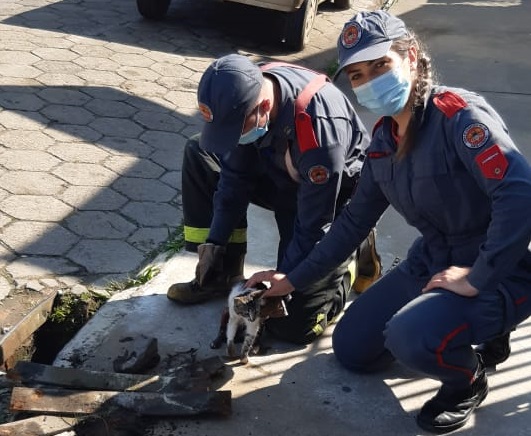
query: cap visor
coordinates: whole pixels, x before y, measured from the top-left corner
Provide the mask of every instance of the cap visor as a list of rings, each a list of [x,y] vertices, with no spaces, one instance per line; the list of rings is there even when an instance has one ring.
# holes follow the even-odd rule
[[[241,124],[237,123],[215,123],[205,123],[202,130],[200,140],[200,147],[205,151],[221,155],[227,153],[237,146],[241,133],[243,122]]]
[[[392,45],[393,41],[386,41],[376,44],[354,53],[350,56],[345,57],[341,62],[336,72],[333,77],[334,82],[345,66],[356,63],[378,59],[386,55],[389,51]]]

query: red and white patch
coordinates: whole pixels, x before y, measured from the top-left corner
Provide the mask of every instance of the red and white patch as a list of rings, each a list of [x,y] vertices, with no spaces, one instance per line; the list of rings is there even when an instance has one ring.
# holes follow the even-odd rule
[[[498,145],[493,145],[476,156],[475,160],[484,176],[489,179],[493,179],[502,180],[508,167],[508,161]]]
[[[205,122],[209,122],[209,123],[213,121],[213,114],[211,110],[207,105],[203,103],[199,103],[198,107],[201,114]]]
[[[468,147],[472,149],[480,148],[487,142],[490,136],[489,129],[484,124],[480,123],[474,123],[466,127],[463,133],[462,137],[464,144]]]
[[[341,35],[341,43],[344,48],[348,49],[354,47],[358,43],[361,38],[362,32],[360,25],[357,23],[350,23],[344,27],[343,31]]]
[[[329,171],[327,168],[321,165],[318,165],[311,167],[308,172],[308,176],[310,180],[313,184],[324,184],[328,181],[330,176]]]

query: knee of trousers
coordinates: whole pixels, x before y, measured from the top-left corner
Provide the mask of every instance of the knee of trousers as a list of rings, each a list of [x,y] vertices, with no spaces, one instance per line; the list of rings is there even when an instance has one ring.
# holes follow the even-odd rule
[[[360,328],[344,323],[340,321],[336,326],[332,335],[332,346],[334,354],[342,366],[354,372],[373,372],[381,370],[390,365],[394,359],[392,355],[383,347],[383,338],[381,332],[369,333],[360,326]]]
[[[388,322],[384,333],[385,343],[385,348],[399,361],[412,368],[416,368],[424,365],[426,361],[432,361],[435,357],[434,350],[429,347],[429,341],[426,335],[427,332],[423,331],[417,324],[411,322],[411,320],[404,317],[395,316]]]

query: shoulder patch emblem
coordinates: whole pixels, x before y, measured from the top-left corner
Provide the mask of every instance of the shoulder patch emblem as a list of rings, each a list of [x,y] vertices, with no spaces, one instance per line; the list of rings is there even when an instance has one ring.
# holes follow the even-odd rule
[[[213,121],[213,114],[211,110],[207,105],[203,103],[199,103],[198,106],[199,111],[201,114],[205,122],[209,122],[209,123]]]
[[[474,123],[467,126],[464,130],[462,136],[463,141],[466,146],[472,149],[480,148],[487,142],[490,136],[490,132],[486,125],[479,123]]]
[[[329,171],[327,168],[321,165],[315,165],[308,170],[308,176],[310,180],[313,184],[324,184],[328,181],[330,176]]]
[[[493,179],[502,180],[508,167],[508,161],[498,145],[493,145],[482,152],[475,157],[475,160],[484,176],[489,179]]]
[[[457,112],[466,107],[467,107],[467,103],[458,95],[452,92],[447,91],[434,96],[433,101],[434,105],[449,118],[453,117]]]

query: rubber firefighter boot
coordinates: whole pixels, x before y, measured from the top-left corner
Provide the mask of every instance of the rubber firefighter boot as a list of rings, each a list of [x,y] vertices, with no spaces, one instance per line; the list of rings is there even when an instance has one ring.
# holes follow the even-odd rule
[[[375,230],[373,229],[362,243],[359,248],[357,267],[357,275],[353,285],[353,290],[357,293],[361,293],[382,276],[382,270],[381,259],[376,249]]]
[[[199,259],[196,269],[196,276],[192,281],[184,283],[176,283],[170,286],[167,292],[167,297],[171,300],[184,304],[193,304],[202,302],[217,297],[228,294],[235,283],[244,279],[243,273],[245,253],[244,247],[230,245],[227,247],[220,246],[209,243],[205,243],[198,246]]]

